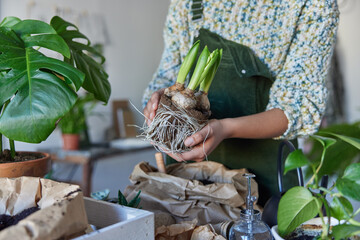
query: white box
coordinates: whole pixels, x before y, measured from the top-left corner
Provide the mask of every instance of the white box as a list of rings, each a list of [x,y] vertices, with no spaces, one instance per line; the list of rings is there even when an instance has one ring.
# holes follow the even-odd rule
[[[81,236],[74,239],[79,240],[84,240],[82,239],[91,240],[97,239],[106,240],[122,239],[131,240],[154,240],[154,214],[151,212],[139,209],[132,208],[103,201],[95,200],[90,198],[84,197],[86,211],[89,224],[96,226],[98,230]]]

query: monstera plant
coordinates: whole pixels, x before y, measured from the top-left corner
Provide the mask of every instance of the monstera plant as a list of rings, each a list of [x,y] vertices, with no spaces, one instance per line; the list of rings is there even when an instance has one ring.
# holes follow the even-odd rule
[[[15,17],[6,17],[0,24],[0,138],[0,157],[9,156],[12,162],[17,154],[14,148],[14,141],[19,141],[31,143],[39,143],[45,140],[54,130],[58,122],[73,106],[77,100],[77,91],[82,87],[87,91],[91,93],[99,100],[107,104],[110,94],[110,85],[108,81],[108,76],[103,67],[105,59],[90,43],[89,39],[79,31],[75,25],[55,15],[49,24],[38,20],[21,20]],[[9,139],[10,150],[8,155],[4,153],[2,140],[4,136]],[[6,159],[1,161],[10,161]]]

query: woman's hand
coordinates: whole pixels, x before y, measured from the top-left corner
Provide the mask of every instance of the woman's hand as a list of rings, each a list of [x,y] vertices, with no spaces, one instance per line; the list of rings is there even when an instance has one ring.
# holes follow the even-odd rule
[[[146,121],[149,126],[151,122],[155,116],[156,111],[158,108],[161,96],[164,94],[165,87],[164,89],[161,89],[153,93],[145,108],[144,109],[144,113],[146,120]]]
[[[226,129],[224,128],[222,120],[211,120],[203,129],[189,137],[185,141],[185,145],[189,147],[194,146],[192,150],[181,154],[168,154],[173,158],[178,161],[195,161],[199,162],[203,160],[218,146],[221,141],[225,139],[227,135],[226,133]]]

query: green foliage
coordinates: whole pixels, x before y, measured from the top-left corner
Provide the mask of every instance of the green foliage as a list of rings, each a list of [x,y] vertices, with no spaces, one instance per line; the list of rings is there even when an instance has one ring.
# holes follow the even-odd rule
[[[82,87],[86,90],[94,94],[95,98],[106,103],[107,103],[110,96],[111,91],[110,84],[108,81],[108,75],[104,69],[103,64],[105,60],[104,56],[99,52],[98,52],[94,46],[91,46],[90,41],[86,36],[81,33],[77,27],[73,24],[68,22],[57,16],[54,16],[51,21],[50,24],[56,31],[65,41],[69,47],[71,53],[71,57],[69,61],[85,74],[85,79]],[[86,44],[79,42],[80,39],[86,42]]]
[[[97,102],[97,101],[92,94],[87,94],[83,96],[79,96],[75,104],[66,115],[62,118],[58,124],[63,134],[79,134],[83,131],[86,130],[86,120],[89,115],[95,106]]]
[[[341,225],[334,226],[332,229],[332,235],[334,238],[336,240],[344,239],[352,236],[360,234],[360,226],[357,226],[345,224],[341,224]]]
[[[50,25],[44,22],[36,20],[24,20],[14,17],[6,17],[0,24],[0,133],[12,140],[34,143],[38,143],[45,140],[54,130],[59,119],[63,117],[76,103],[78,97],[76,93],[81,87],[93,94],[99,100],[107,103],[110,95],[110,87],[107,75],[102,66],[106,59],[91,46],[87,37],[80,33],[75,25],[69,23],[58,17],[53,18]],[[50,50],[63,56],[63,60],[56,59],[46,55],[42,49]],[[88,42],[85,44],[77,42],[73,39],[84,39]]]
[[[43,22],[35,20],[23,20],[13,25],[11,29],[7,27],[0,27],[0,72],[7,72],[0,80],[0,106],[9,101],[0,118],[0,132],[8,138],[15,140],[34,143],[38,143],[46,139],[56,126],[56,121],[66,113],[72,106],[75,102],[77,98],[75,91],[67,84],[54,74],[56,73],[67,78],[77,91],[80,88],[84,79],[84,74],[69,64],[46,56],[32,47],[37,46],[53,50],[66,56],[70,56],[70,52],[68,47],[63,39],[57,35],[55,30],[49,25]]]
[[[340,136],[348,136],[344,139],[338,138],[335,144],[331,147],[326,150],[326,154],[323,165],[318,174],[319,179],[324,175],[337,176],[342,176],[344,171],[348,165],[354,162],[354,160],[359,160],[360,156],[358,148],[356,144],[350,144],[343,140],[353,141],[354,138],[359,138],[360,134],[360,121],[352,124],[339,124],[330,126],[319,131],[317,135],[326,136],[335,136],[329,134],[336,134]],[[306,156],[316,165],[319,163],[320,157],[323,151],[323,148],[319,142],[315,141],[308,141],[313,146],[311,150]],[[311,171],[307,171],[306,175],[311,175]]]
[[[292,232],[298,226],[305,221],[309,220],[316,216],[317,212],[317,200],[308,189],[299,186],[291,189],[282,197],[279,204],[278,221],[278,229],[280,235],[285,236]]]
[[[333,200],[330,205],[331,216],[332,216],[338,220],[346,219],[350,218],[350,216],[353,212],[353,208],[351,202],[346,198],[341,196],[339,197],[335,196]]]
[[[347,196],[355,200],[360,201],[360,163],[356,163],[351,165],[345,170],[344,176],[336,180],[336,187],[340,193],[341,193],[345,196]]]
[[[125,206],[136,208],[138,208],[139,204],[141,200],[140,196],[139,198],[141,192],[139,189],[139,191],[135,197],[130,201],[128,202],[125,197],[121,192],[119,189],[118,194],[118,204]]]
[[[289,171],[298,168],[302,167],[308,164],[309,162],[309,161],[305,155],[303,153],[301,149],[297,149],[289,154],[288,160],[285,162],[284,173],[285,174]]]
[[[94,192],[96,193],[91,193],[91,197],[95,199],[100,200],[106,201],[129,207],[136,208],[141,208],[139,205],[141,200],[140,195],[141,191],[139,189],[139,191],[133,199],[128,202],[125,197],[119,189],[118,194],[118,198],[114,199],[109,199],[110,190],[106,189],[104,191]]]
[[[311,136],[323,150],[319,151],[311,151],[311,157],[317,156],[317,159],[309,159],[302,151],[298,150],[289,155],[285,163],[285,172],[300,167],[307,166],[312,172],[309,180],[305,187],[294,187],[284,194],[279,203],[278,216],[278,228],[281,236],[285,236],[292,232],[296,227],[318,214],[322,219],[323,227],[321,238],[328,239],[332,237],[338,239],[354,235],[360,231],[360,223],[353,219],[360,211],[353,212],[353,207],[347,198],[351,198],[360,202],[360,163],[353,163],[354,157],[360,153],[360,139],[353,136],[346,136],[338,133],[334,133],[327,131],[322,131],[322,136],[318,135]],[[344,145],[350,145],[351,154],[352,160],[346,160],[346,165],[343,169],[335,171],[325,166],[333,161],[339,162],[343,161],[342,155],[344,150],[350,150]],[[324,206],[328,217],[333,216],[339,220],[343,220],[345,224],[334,227],[332,231],[330,231],[329,221],[325,221],[322,211]],[[320,186],[320,179],[325,173],[336,179],[335,183],[326,190]],[[359,124],[350,125],[350,128],[356,128],[355,132],[359,131]],[[346,126],[341,124],[341,127],[333,127],[336,129],[350,129]],[[335,158],[327,152],[330,150],[336,154],[337,158]],[[327,201],[327,195],[333,199],[330,205]],[[335,137],[336,139],[323,136],[323,135]],[[335,186],[339,192],[334,191]],[[326,170],[321,170],[326,167]]]

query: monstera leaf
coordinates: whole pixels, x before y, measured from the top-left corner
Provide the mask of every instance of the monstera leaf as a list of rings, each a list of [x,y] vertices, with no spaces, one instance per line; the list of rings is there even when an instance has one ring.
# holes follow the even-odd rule
[[[88,38],[79,32],[78,28],[74,25],[68,22],[57,16],[52,18],[50,23],[54,28],[57,32],[65,41],[68,45],[70,49],[71,53],[70,63],[76,65],[76,67],[84,73],[85,73],[85,78],[84,83],[82,87],[88,91],[94,94],[95,98],[106,103],[107,103],[111,93],[110,84],[108,80],[108,76],[103,67],[105,59],[95,48],[91,46]],[[87,42],[85,44],[81,42]],[[99,59],[98,61],[95,59]]]
[[[0,118],[0,132],[10,139],[33,143],[38,143],[46,139],[51,132],[55,129],[56,121],[61,117],[65,115],[74,104],[77,98],[76,93],[74,89],[78,90],[82,85],[84,78],[84,74],[69,64],[54,58],[48,57],[36,49],[40,47],[54,51],[59,53],[66,57],[70,58],[70,52],[66,43],[49,24],[35,20],[26,20],[22,21],[16,18],[6,18],[0,25],[0,72],[2,72],[0,79],[0,106],[6,106]]]

